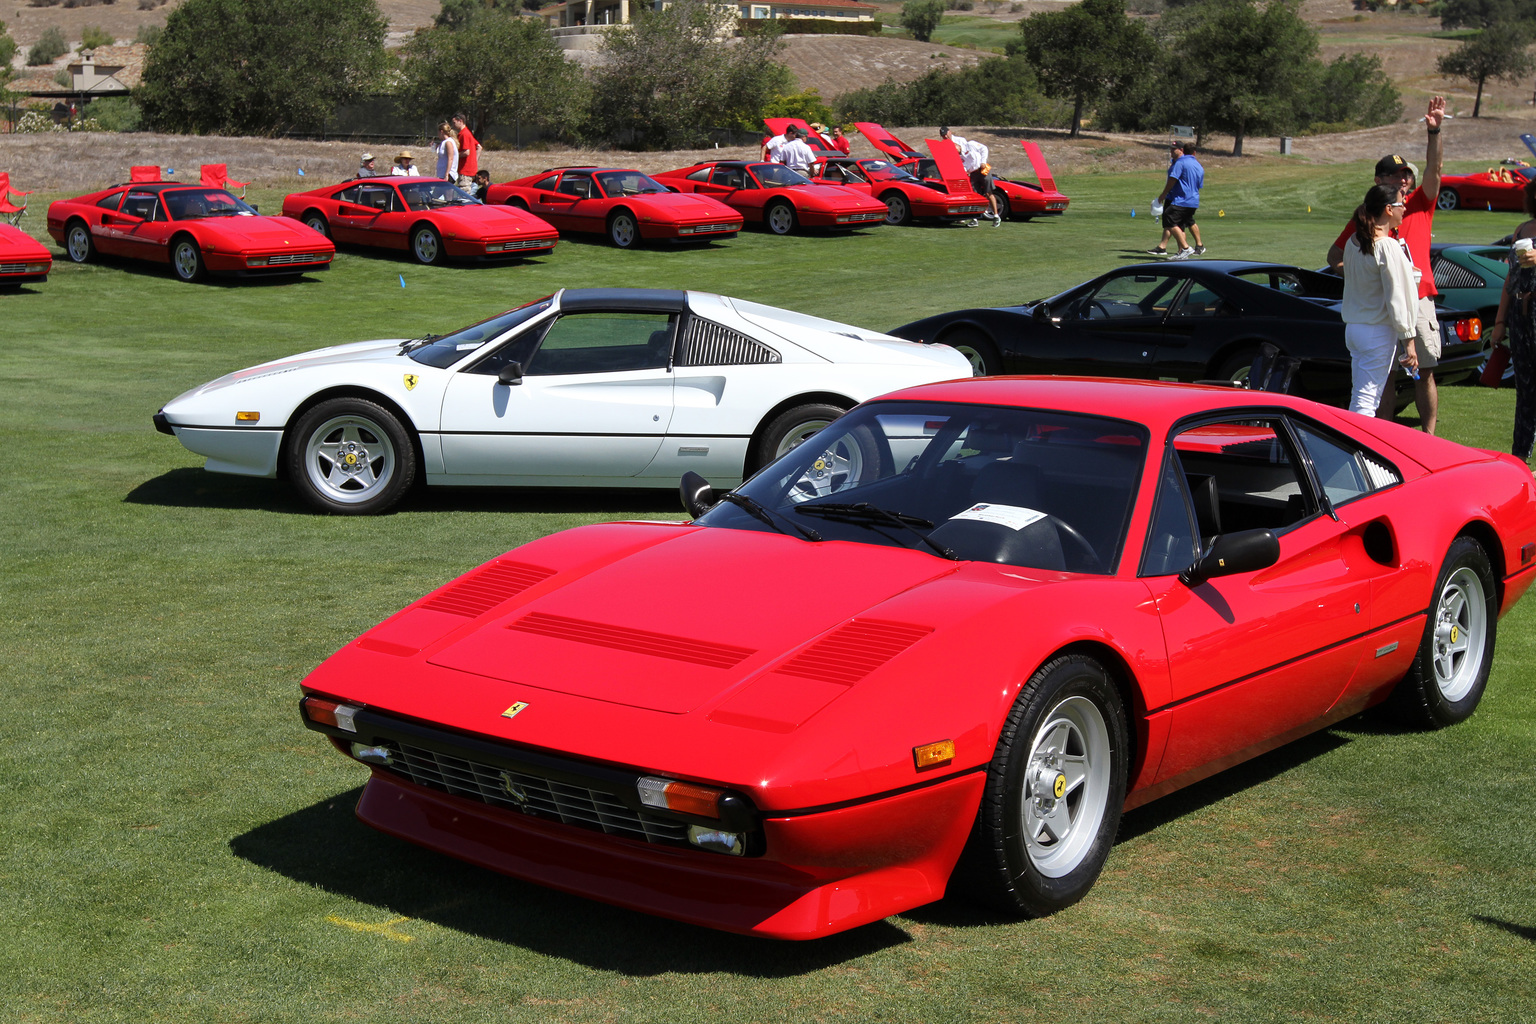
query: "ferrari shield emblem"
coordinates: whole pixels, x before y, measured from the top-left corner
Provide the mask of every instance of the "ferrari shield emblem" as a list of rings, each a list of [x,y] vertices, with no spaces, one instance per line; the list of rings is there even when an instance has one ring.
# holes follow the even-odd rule
[[[407,391],[413,390],[420,380],[417,374],[408,373],[403,375],[403,381]]]
[[[501,717],[513,718],[528,707],[528,702],[517,702],[502,712]]]

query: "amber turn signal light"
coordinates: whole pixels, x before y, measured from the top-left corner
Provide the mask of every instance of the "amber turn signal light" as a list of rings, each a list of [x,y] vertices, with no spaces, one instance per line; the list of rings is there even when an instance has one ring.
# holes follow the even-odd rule
[[[914,761],[917,771],[950,763],[954,759],[955,753],[954,740],[942,740],[913,748]]]

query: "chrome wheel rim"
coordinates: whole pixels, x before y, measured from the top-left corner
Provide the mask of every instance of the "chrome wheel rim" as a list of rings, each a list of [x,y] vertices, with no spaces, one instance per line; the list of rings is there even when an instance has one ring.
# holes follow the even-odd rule
[[[1436,606],[1432,656],[1436,684],[1445,700],[1452,702],[1463,700],[1475,685],[1484,659],[1486,641],[1487,612],[1486,597],[1481,578],[1472,568],[1464,566],[1456,571],[1445,583]]]
[[[768,214],[768,221],[770,229],[777,234],[786,234],[793,228],[793,213],[789,207],[781,204],[774,207]]]
[[[439,245],[435,232],[424,230],[417,233],[413,242],[413,251],[419,262],[426,264],[435,263],[439,253]]]
[[[371,419],[355,415],[344,415],[330,419],[313,430],[306,441],[305,472],[311,484],[328,499],[341,504],[357,504],[367,501],[388,485],[395,471],[396,453],[386,433]]]
[[[313,216],[305,221],[306,226],[320,234],[328,236],[327,223],[323,217],[317,216]]]
[[[194,244],[187,242],[183,242],[176,245],[173,255],[173,261],[176,272],[182,280],[192,280],[198,272],[198,253]]]
[[[987,372],[985,358],[977,348],[971,345],[961,344],[955,346],[956,351],[965,356],[972,366],[973,376],[985,376]]]
[[[610,229],[611,238],[615,245],[621,248],[628,248],[634,243],[637,231],[635,222],[627,216],[619,216],[614,219]]]
[[[886,223],[893,225],[901,225],[907,218],[908,213],[906,199],[898,195],[893,195],[886,199],[887,212]]]
[[[1086,697],[1074,696],[1062,701],[1047,714],[1032,740],[1021,798],[1021,817],[1027,853],[1034,868],[1047,877],[1062,877],[1082,864],[1095,840],[1107,809],[1112,755],[1107,724],[1098,706]]]
[[[77,225],[69,230],[67,241],[67,253],[74,262],[85,262],[90,254],[90,238],[88,230],[83,226]]]
[[[863,451],[851,436],[845,434],[820,452],[798,479],[793,482],[789,491],[790,500],[800,502],[833,494],[860,479],[863,469]],[[784,455],[829,424],[831,420],[817,419],[797,424],[780,442],[775,458]]]

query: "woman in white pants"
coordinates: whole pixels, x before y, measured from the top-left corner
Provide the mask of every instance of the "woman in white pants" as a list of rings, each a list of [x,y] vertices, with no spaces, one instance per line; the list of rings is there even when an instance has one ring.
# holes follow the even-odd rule
[[[1374,418],[1394,362],[1401,352],[1402,364],[1413,374],[1417,369],[1417,358],[1410,342],[1416,330],[1418,284],[1406,247],[1394,235],[1404,216],[1404,203],[1396,186],[1373,185],[1355,214],[1355,235],[1345,247],[1343,268],[1345,281],[1342,314],[1346,327],[1346,343],[1352,357],[1352,392],[1350,410]]]

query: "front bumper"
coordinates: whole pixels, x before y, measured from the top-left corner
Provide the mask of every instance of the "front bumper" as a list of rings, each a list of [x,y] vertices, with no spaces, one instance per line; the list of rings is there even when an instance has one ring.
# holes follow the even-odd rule
[[[154,414],[153,421],[156,431],[174,436],[188,450],[205,457],[205,468],[210,471],[240,475],[273,478],[277,475],[277,466],[282,440],[282,430],[253,427],[218,428],[175,425],[162,410]]]

